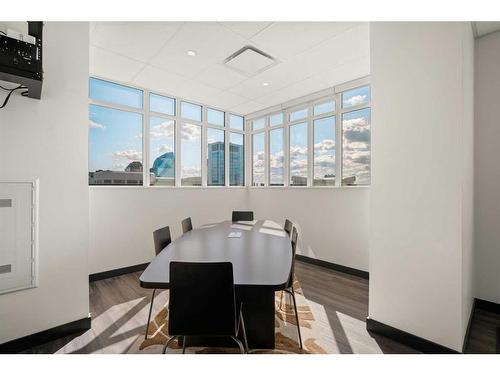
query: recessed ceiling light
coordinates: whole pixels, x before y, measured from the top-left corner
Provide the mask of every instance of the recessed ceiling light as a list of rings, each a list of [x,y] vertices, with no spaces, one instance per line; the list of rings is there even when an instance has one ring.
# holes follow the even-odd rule
[[[192,50],[188,50],[187,52],[186,50],[186,54],[189,56],[195,56],[197,55],[196,51]]]
[[[269,83],[268,82],[264,82],[263,85],[264,86],[269,86]]]

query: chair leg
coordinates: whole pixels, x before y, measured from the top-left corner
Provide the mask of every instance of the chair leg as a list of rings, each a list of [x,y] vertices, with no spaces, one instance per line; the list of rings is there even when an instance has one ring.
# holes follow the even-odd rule
[[[243,315],[241,309],[240,312],[240,317],[241,325],[243,333],[244,345],[245,345],[246,353],[250,352],[249,351],[249,348],[247,340],[246,329],[245,327]]]
[[[245,351],[245,350],[241,341],[235,337],[233,336],[230,337],[238,344],[238,345],[240,349],[241,354],[246,354]]]
[[[174,336],[169,339],[167,341],[164,346],[163,350],[163,354],[167,353],[166,352],[166,350],[171,341],[172,341],[178,337],[176,336]]]
[[[282,289],[281,294],[280,301],[279,310],[283,310],[282,309],[283,295],[284,293]]]
[[[148,337],[148,333],[149,329],[150,321],[153,305],[154,300],[155,296],[156,289],[154,289],[153,292],[151,301],[150,306],[149,312],[146,329],[145,338],[146,340]]]
[[[292,285],[291,295],[293,302],[296,319],[297,324],[298,334],[299,339],[300,349],[303,349],[302,341],[301,337],[300,324],[297,307],[294,291],[293,287]]]
[[[185,354],[186,346],[186,336],[183,336],[183,341],[182,354]]]

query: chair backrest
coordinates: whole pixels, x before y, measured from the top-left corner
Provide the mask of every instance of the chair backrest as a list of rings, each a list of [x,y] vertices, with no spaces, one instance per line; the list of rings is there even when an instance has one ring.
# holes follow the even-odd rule
[[[285,232],[289,234],[290,236],[293,227],[293,223],[290,220],[286,219],[285,221],[284,228]]]
[[[168,226],[161,228],[153,232],[153,237],[155,250],[155,254],[157,255],[167,246],[171,243],[171,236],[169,226]]]
[[[232,221],[253,221],[254,219],[254,215],[253,211],[233,211],[232,214]]]
[[[192,230],[192,225],[191,218],[189,217],[181,221],[183,234]]]
[[[295,261],[296,251],[298,239],[298,234],[297,230],[294,226],[292,232],[291,237],[292,257],[292,261],[289,279],[286,288],[289,288],[293,286],[294,278]]]
[[[232,263],[228,262],[206,263],[170,262],[169,301],[169,335],[194,336],[236,336],[236,307]]]

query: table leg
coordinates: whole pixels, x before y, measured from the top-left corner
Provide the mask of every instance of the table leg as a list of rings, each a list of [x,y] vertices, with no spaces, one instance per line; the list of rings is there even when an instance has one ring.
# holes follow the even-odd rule
[[[243,313],[246,329],[248,344],[250,348],[267,349],[274,349],[275,345],[275,296],[273,291],[267,288],[253,287],[242,287],[237,289],[237,296],[238,304],[243,301]]]

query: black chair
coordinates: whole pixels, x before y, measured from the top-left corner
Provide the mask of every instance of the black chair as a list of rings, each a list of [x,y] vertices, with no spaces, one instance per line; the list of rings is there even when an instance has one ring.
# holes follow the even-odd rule
[[[208,263],[170,262],[170,281],[168,333],[172,337],[164,344],[163,353],[173,339],[183,337],[183,354],[186,347],[186,338],[191,337],[230,337],[237,343],[242,353],[248,352],[248,347],[241,305],[237,308],[236,304],[232,262],[227,262]],[[245,347],[237,337],[241,329]]]
[[[295,297],[293,284],[294,282],[294,276],[295,260],[296,250],[298,239],[298,233],[296,228],[294,226],[291,237],[292,253],[292,261],[290,275],[286,286],[281,295],[280,305],[280,309],[281,309],[283,297],[283,292],[290,294],[292,298],[295,315],[297,324],[299,343],[301,350],[303,348],[301,336],[300,325],[298,314],[297,306]]]
[[[188,217],[181,222],[183,234],[192,230],[193,229],[191,219],[192,218]]]
[[[254,215],[253,211],[233,211],[232,214],[232,220],[233,222],[238,221],[253,221],[254,219]]]
[[[169,226],[167,226],[157,230],[153,232],[153,236],[155,251],[155,255],[157,255],[167,246],[171,243],[171,236]],[[152,295],[149,312],[146,330],[145,339],[147,338],[152,310],[156,289],[154,289]]]
[[[290,220],[286,219],[285,221],[284,228],[285,232],[289,235],[290,235],[293,227],[293,223]]]

